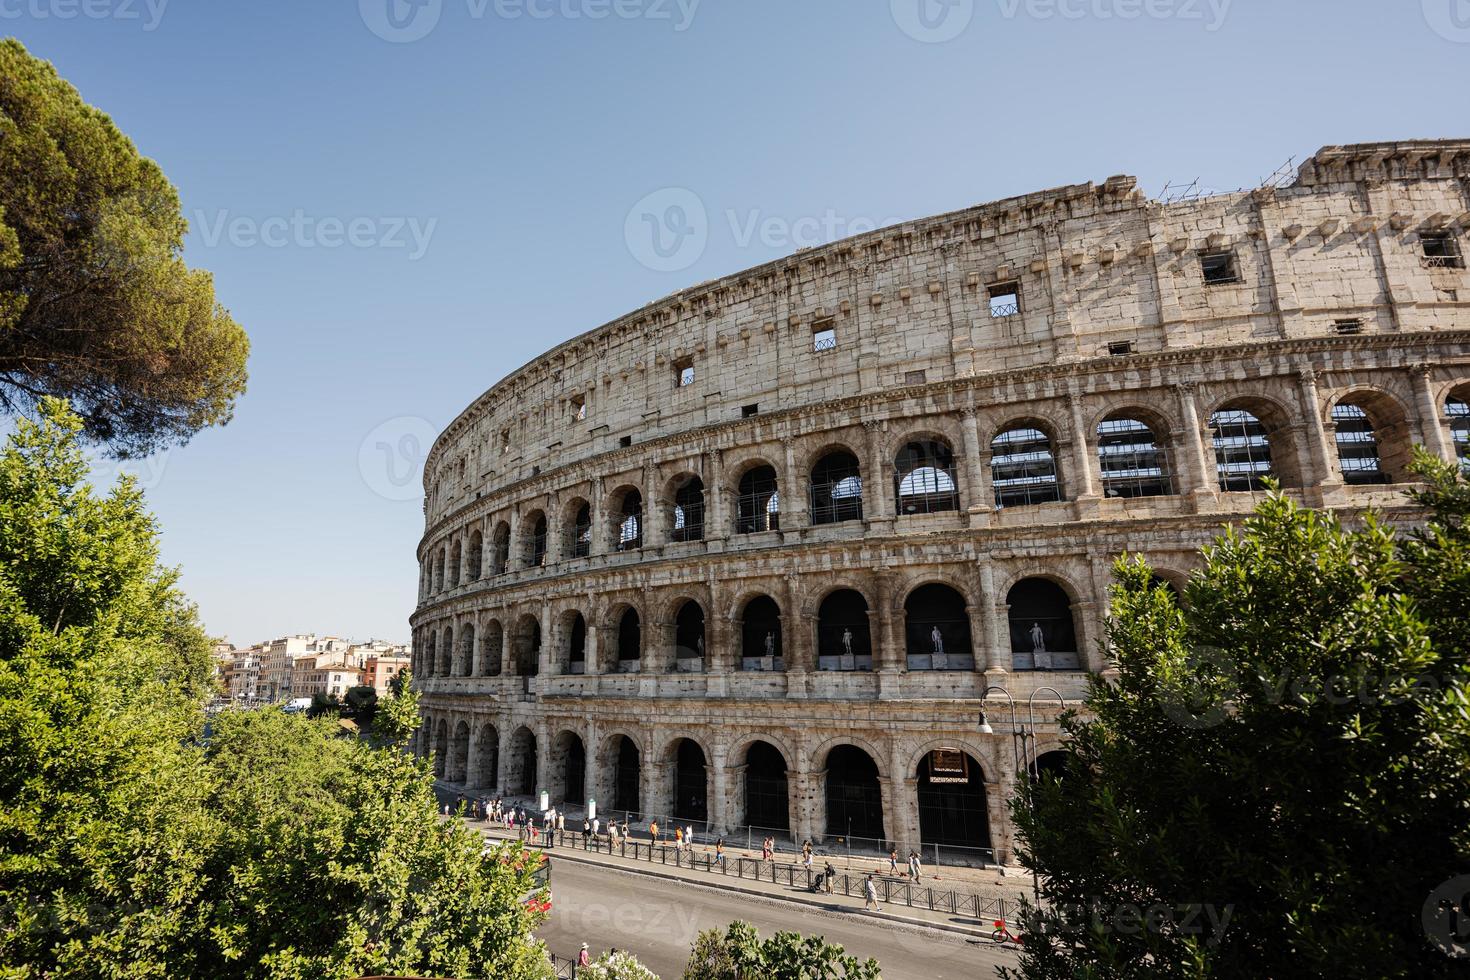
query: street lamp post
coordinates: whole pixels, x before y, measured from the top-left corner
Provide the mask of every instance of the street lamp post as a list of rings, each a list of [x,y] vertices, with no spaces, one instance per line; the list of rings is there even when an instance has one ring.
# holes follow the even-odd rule
[[[1038,695],[1048,692],[1057,699],[1059,705],[1065,710],[1065,702],[1061,694],[1052,687],[1040,687],[1032,691],[1027,702],[1028,711],[1027,724],[1021,726],[1017,713],[1015,700],[1005,687],[997,685],[989,685],[980,696],[983,702],[993,691],[1004,695],[1010,707],[1012,728],[1011,733],[1016,777],[1019,782],[1022,771],[1022,760],[1030,760],[1030,753],[1039,743],[1035,714],[1035,703]],[[994,728],[990,725],[986,711],[982,706],[979,719],[979,731],[983,734],[994,734]],[[1033,891],[1036,904],[1039,908],[1039,882],[1033,873]],[[1034,759],[1026,763],[1028,771],[1034,766]],[[1031,747],[1028,751],[1028,741]]]

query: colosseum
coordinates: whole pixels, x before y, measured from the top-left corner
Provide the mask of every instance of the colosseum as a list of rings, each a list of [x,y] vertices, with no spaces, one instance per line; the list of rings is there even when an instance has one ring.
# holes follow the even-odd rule
[[[1015,860],[1008,803],[1020,772],[1054,763],[1060,711],[1110,668],[1103,632],[1111,564],[1120,553],[1141,553],[1176,588],[1223,525],[1251,511],[1269,477],[1307,505],[1352,514],[1372,505],[1404,520],[1409,449],[1418,442],[1446,459],[1470,460],[1470,283],[1463,251],[1470,224],[1470,140],[1326,146],[1287,179],[1251,191],[1152,201],[1126,175],[1034,193],[857,236],[684,290],[562,344],[490,387],[439,436],[427,460],[413,667],[424,711],[415,750],[432,755],[440,778],[474,793],[527,794],[700,824],[708,833],[771,833],[872,847],[938,845],[1003,863]]]

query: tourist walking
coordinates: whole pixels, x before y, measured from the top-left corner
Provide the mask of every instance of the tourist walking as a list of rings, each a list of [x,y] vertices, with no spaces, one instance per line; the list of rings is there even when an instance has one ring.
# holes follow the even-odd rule
[[[715,847],[716,862],[723,868],[725,863],[724,847],[725,847],[723,837],[717,839]]]
[[[834,867],[829,860],[825,865],[823,873],[823,887],[826,894],[831,895],[834,889],[833,882],[836,872]]]
[[[676,851],[682,852],[684,840],[684,831],[682,827],[676,825],[675,836],[675,841]]]
[[[589,967],[591,962],[588,943],[582,943],[577,962],[578,967]]]
[[[877,894],[875,882],[872,873],[869,873],[864,884],[864,891],[865,901],[864,910],[877,909]]]
[[[921,877],[921,861],[920,857],[916,851],[911,851],[908,861],[909,870],[909,874],[913,882],[918,883]]]
[[[655,844],[658,843],[659,826],[656,820],[650,822],[649,831],[650,837],[650,841]]]
[[[889,858],[890,862],[890,873],[896,875],[898,871],[897,857],[898,858],[896,847],[890,850]]]

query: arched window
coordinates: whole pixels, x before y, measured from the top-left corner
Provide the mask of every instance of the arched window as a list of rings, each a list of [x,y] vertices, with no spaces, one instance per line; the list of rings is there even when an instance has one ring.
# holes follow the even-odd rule
[[[617,673],[631,673],[638,672],[641,666],[641,619],[636,609],[628,608],[621,616],[618,623]]]
[[[423,677],[428,678],[436,676],[437,641],[438,637],[437,631],[430,631],[428,637],[424,652],[420,659],[420,672]]]
[[[509,570],[510,540],[510,530],[507,522],[501,521],[497,525],[492,538],[492,574],[499,576],[506,574]]]
[[[1224,491],[1254,491],[1263,489],[1263,481],[1274,476],[1271,447],[1267,428],[1255,414],[1243,408],[1227,408],[1212,414],[1208,423],[1212,431],[1220,489]]]
[[[454,634],[452,627],[446,627],[440,638],[435,671],[437,677],[449,677],[453,675],[452,664],[454,646],[453,642]]]
[[[534,568],[545,566],[547,553],[547,543],[548,523],[545,514],[537,511],[529,519],[529,529],[526,539],[526,557],[527,567]]]
[[[450,554],[448,570],[448,587],[452,589],[461,583],[461,544],[457,539],[453,544]]]
[[[586,752],[580,736],[570,731],[563,731],[552,740],[550,766],[553,771],[554,782],[551,795],[555,805],[585,803]]]
[[[623,495],[618,513],[619,519],[617,534],[617,550],[621,552],[637,550],[643,546],[643,527],[642,522],[643,510],[641,493],[635,489],[629,489]]]
[[[705,657],[705,614],[699,603],[691,600],[681,604],[675,618],[675,663],[678,670],[686,672],[698,672],[703,670]]]
[[[1033,505],[1059,501],[1061,497],[1054,451],[1050,437],[1035,423],[1020,423],[1004,430],[993,439],[991,446],[991,470],[995,504],[999,508]]]
[[[708,818],[708,773],[705,755],[701,747],[691,739],[680,739],[674,754],[673,817],[702,822]]]
[[[757,466],[744,474],[738,484],[736,534],[747,534],[780,529],[779,514],[780,510],[776,470],[769,466]]]
[[[568,554],[573,558],[585,558],[591,555],[592,525],[590,506],[584,502],[577,508],[569,530]]]
[[[1331,415],[1335,429],[1335,441],[1344,482],[1350,485],[1386,484],[1390,481],[1382,466],[1374,424],[1365,410],[1357,404],[1341,402],[1333,407]]]
[[[905,602],[907,662],[909,670],[973,670],[974,663],[968,615],[964,598],[951,587],[940,584],[928,584],[915,589]]]
[[[1470,405],[1464,398],[1453,395],[1445,401],[1445,415],[1450,426],[1453,445],[1458,460],[1462,469],[1470,473]]]
[[[1027,578],[1014,585],[1007,596],[1009,625],[1014,670],[1079,669],[1078,648],[1070,600],[1065,591],[1055,583],[1045,579]]]
[[[827,454],[818,460],[811,473],[810,494],[811,520],[814,526],[863,519],[863,492],[858,460],[851,452],[837,451]]]
[[[473,670],[473,660],[475,652],[475,629],[473,625],[467,624],[460,629],[459,641],[460,647],[455,659],[455,675],[465,677],[472,676]]]
[[[821,602],[818,615],[818,670],[871,670],[872,663],[868,604],[861,594],[852,589],[834,591]]]
[[[446,765],[444,778],[451,783],[464,784],[467,773],[467,762],[470,734],[468,722],[461,721],[456,725],[449,747],[449,755]]]
[[[536,617],[528,614],[522,617],[517,627],[515,642],[516,666],[516,674],[523,677],[536,676],[539,672],[539,661],[542,639],[540,622]]]
[[[826,835],[830,838],[850,839],[859,846],[881,845],[886,841],[882,815],[882,796],[878,769],[873,759],[862,749],[849,745],[841,745],[832,749],[826,760],[826,796],[827,808]]]
[[[745,824],[755,830],[788,831],[790,826],[788,781],[786,761],[780,752],[768,742],[758,741],[751,744],[746,753],[745,776]]]
[[[1104,496],[1112,498],[1131,498],[1169,495],[1172,491],[1165,454],[1155,434],[1148,424],[1138,419],[1124,415],[1110,415],[1098,427],[1098,450]]]
[[[697,477],[690,477],[676,489],[674,497],[672,540],[676,542],[698,541],[703,539],[705,514],[704,489],[702,481]]]
[[[472,532],[468,549],[466,555],[466,563],[467,579],[472,582],[480,580],[482,573],[483,551],[483,535],[478,529]]]
[[[480,666],[482,676],[499,676],[503,673],[504,639],[504,629],[498,620],[491,620],[484,628],[481,643]]]
[[[635,813],[640,810],[641,761],[638,747],[629,737],[619,735],[614,737],[616,745],[612,755],[614,766],[613,788],[614,792],[613,805],[616,810]]]
[[[565,627],[567,642],[567,674],[580,675],[585,673],[586,665],[586,623],[581,613],[573,612]]]
[[[486,723],[481,726],[479,735],[478,770],[473,779],[474,786],[493,788],[498,786],[498,766],[499,744],[498,731],[493,724]]]
[[[522,726],[513,733],[510,740],[506,791],[508,795],[530,796],[537,789],[537,751],[535,735],[529,728]]]
[[[926,753],[919,763],[917,792],[921,843],[961,848],[989,849],[990,845],[986,792],[983,774],[977,760],[958,748],[939,748]]]
[[[895,458],[895,487],[898,514],[924,514],[958,510],[959,506],[953,452],[950,446],[942,441],[927,440],[907,443]]]
[[[767,596],[758,596],[747,603],[742,614],[741,639],[741,669],[748,671],[780,671],[785,669],[782,651],[782,632],[779,608],[774,600]]]
[[[444,549],[441,548],[438,552],[435,559],[434,578],[434,592],[437,594],[442,592],[445,586],[444,582],[446,561],[446,555]]]

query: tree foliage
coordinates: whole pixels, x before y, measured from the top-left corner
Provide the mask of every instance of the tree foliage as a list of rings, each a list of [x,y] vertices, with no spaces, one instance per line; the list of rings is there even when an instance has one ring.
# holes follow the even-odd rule
[[[208,640],[170,570],[159,566],[155,528],[134,485],[126,478],[100,497],[83,482],[87,467],[78,443],[82,423],[56,400],[45,400],[37,422],[22,420],[0,456],[0,746],[0,978],[329,978],[379,974],[540,978],[549,969],[543,949],[529,937],[539,918],[521,900],[533,887],[534,863],[515,845],[487,855],[479,835],[437,817],[431,774],[423,761],[338,735],[338,726],[272,710],[220,715],[205,728],[202,706],[208,695]]]
[[[31,56],[17,40],[0,40],[0,410],[32,409],[44,395],[66,396],[82,417],[88,435],[124,455],[139,455],[187,438],[203,427],[227,422],[246,381],[247,337],[216,300],[210,274],[186,267],[181,256],[186,228],[176,191],[155,163],[143,157],[106,115],[90,105],[45,62]]]
[[[1470,612],[1470,491],[1453,467],[1420,456],[1418,466],[1429,487],[1417,499],[1433,513],[1427,528],[1404,535],[1370,516],[1353,530],[1274,493],[1242,527],[1220,538],[1179,599],[1136,558],[1117,563],[1108,636],[1119,672],[1116,683],[1094,682],[1087,701],[1093,720],[1069,719],[1064,772],[1024,786],[1014,806],[1024,862],[1041,877],[1044,910],[1030,923],[1018,978],[1331,976],[1374,978],[1463,976],[1463,967],[1435,945],[1443,922],[1433,923],[1435,890],[1470,871],[1470,690],[1466,622]]]
[[[583,980],[659,980],[658,976],[641,963],[631,954],[625,951],[603,953],[587,967],[579,968],[576,975]]]
[[[716,930],[703,930],[697,938],[682,980],[882,980],[878,963],[872,959],[861,961],[845,952],[842,946],[826,942],[821,936],[809,937],[793,932],[779,931],[763,941],[753,925],[737,920],[723,932]]]
[[[372,734],[381,744],[397,747],[403,746],[423,722],[419,715],[419,695],[411,683],[411,672],[405,670],[394,676],[390,686],[390,696],[377,700],[372,722]]]

